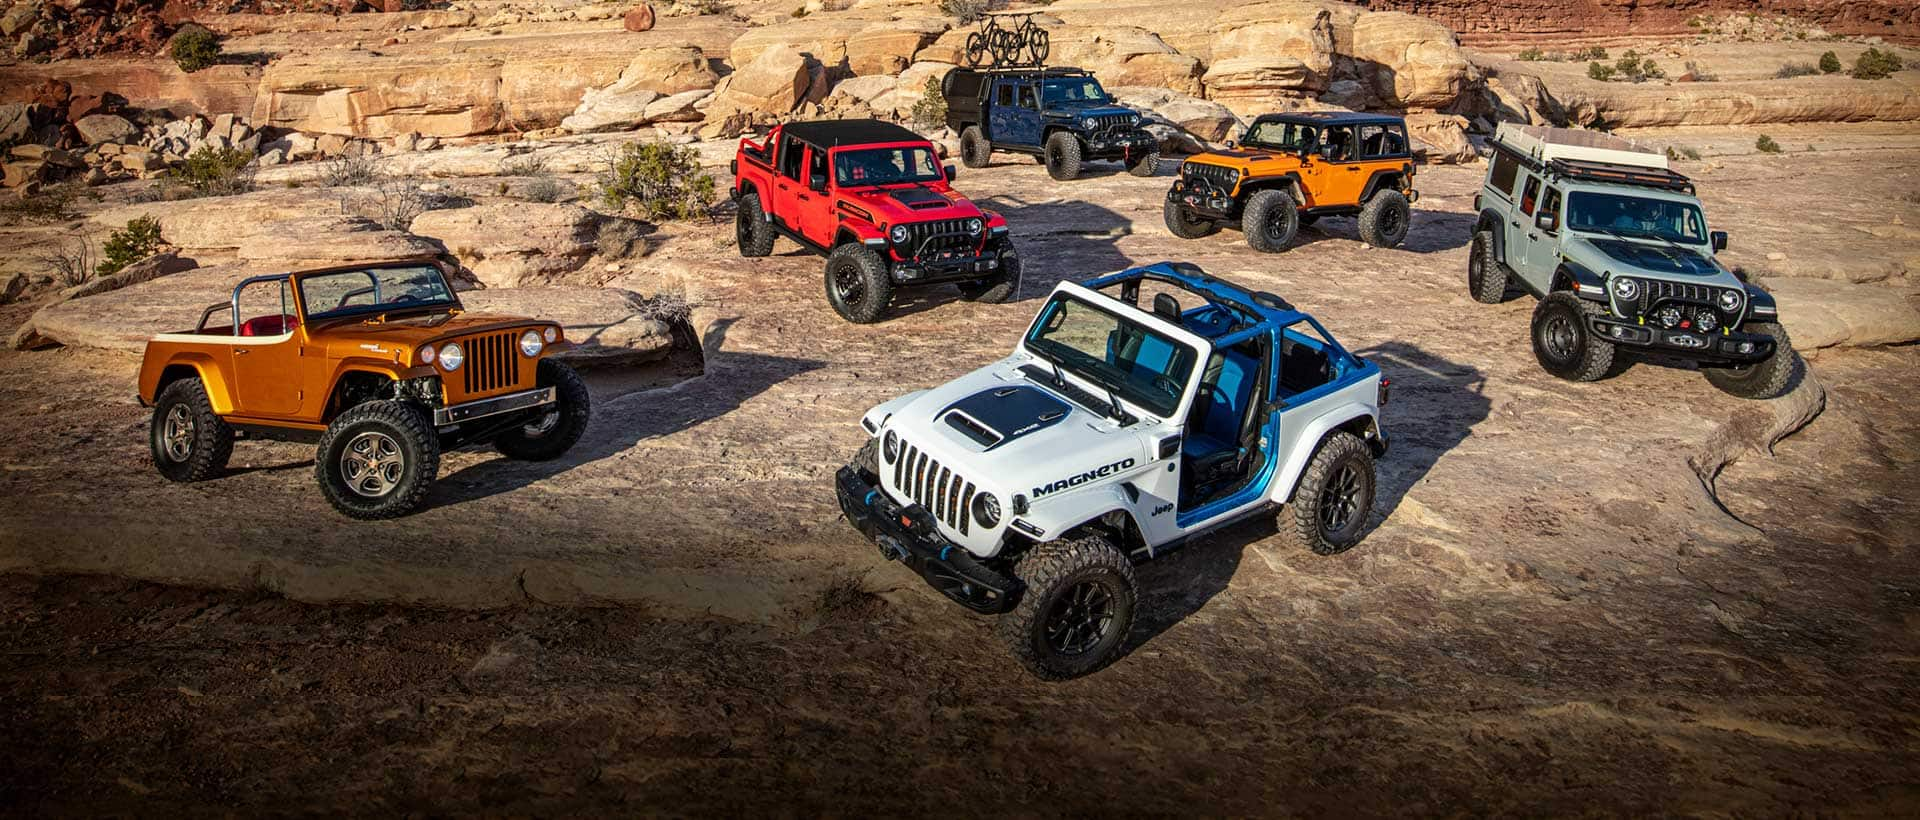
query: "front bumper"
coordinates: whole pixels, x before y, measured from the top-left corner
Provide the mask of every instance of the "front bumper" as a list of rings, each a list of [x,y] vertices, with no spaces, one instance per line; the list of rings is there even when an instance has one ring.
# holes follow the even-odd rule
[[[534,408],[554,403],[556,399],[556,388],[546,387],[478,400],[434,409],[434,423],[436,427],[445,427],[512,412]]]
[[[1771,336],[1725,330],[1718,334],[1666,329],[1636,321],[1619,319],[1609,316],[1595,316],[1590,319],[1592,333],[1617,345],[1647,349],[1698,360],[1741,365],[1763,361],[1774,353],[1775,342]]]
[[[836,473],[836,494],[846,519],[877,545],[883,557],[900,561],[920,575],[928,584],[956,602],[978,613],[997,614],[1012,608],[1019,585],[1017,581],[978,561],[968,551],[940,535],[934,525],[932,516],[918,504],[903,506],[897,503],[853,465],[844,466]]]
[[[905,260],[891,262],[891,278],[896,285],[925,285],[974,280],[997,274],[1002,270],[1001,256],[997,250],[989,250],[976,255],[962,252],[942,253],[929,253]]]
[[[1099,134],[1084,138],[1090,157],[1097,159],[1109,159],[1138,156],[1158,148],[1158,139],[1146,131],[1142,129],[1116,134]]]
[[[1191,184],[1184,180],[1177,180],[1167,193],[1167,201],[1182,206],[1193,216],[1215,220],[1230,220],[1236,218],[1238,203],[1233,197],[1214,188]]]

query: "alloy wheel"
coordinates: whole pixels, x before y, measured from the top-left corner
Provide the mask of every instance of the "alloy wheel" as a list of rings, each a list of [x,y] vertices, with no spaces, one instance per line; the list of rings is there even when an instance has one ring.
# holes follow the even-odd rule
[[[385,496],[399,484],[405,467],[405,457],[395,439],[383,432],[367,431],[355,436],[342,452],[339,461],[342,474],[347,487],[358,495],[373,498]]]
[[[1069,656],[1083,654],[1098,646],[1110,632],[1114,616],[1114,597],[1105,584],[1097,580],[1088,580],[1071,587],[1056,600],[1045,622],[1045,638],[1050,649],[1061,655]]]
[[[175,404],[169,411],[163,424],[162,435],[165,451],[170,458],[177,462],[185,462],[191,454],[195,429],[195,420],[186,405]]]
[[[1549,317],[1542,328],[1542,344],[1547,354],[1556,361],[1564,362],[1573,358],[1576,341],[1575,329],[1571,320],[1567,316],[1555,314]]]
[[[1360,493],[1360,484],[1358,471],[1352,463],[1343,464],[1322,490],[1319,510],[1323,533],[1334,533],[1345,529],[1353,520],[1358,510],[1358,497]]]
[[[835,269],[833,278],[835,289],[842,303],[851,306],[859,305],[864,297],[864,288],[859,271],[854,265],[842,265]]]

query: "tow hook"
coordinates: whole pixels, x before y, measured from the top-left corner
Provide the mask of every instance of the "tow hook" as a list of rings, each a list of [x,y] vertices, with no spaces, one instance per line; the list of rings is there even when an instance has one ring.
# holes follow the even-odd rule
[[[908,555],[906,548],[895,539],[885,536],[881,536],[875,540],[883,557],[891,561],[904,561]]]

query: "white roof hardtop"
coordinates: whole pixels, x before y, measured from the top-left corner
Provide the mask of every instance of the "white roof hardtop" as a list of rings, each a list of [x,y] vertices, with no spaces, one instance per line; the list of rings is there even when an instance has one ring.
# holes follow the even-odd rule
[[[1669,169],[1667,157],[1662,153],[1646,148],[1626,139],[1595,131],[1545,126],[1529,126],[1502,122],[1494,136],[1497,141],[1534,160],[1543,163],[1561,159],[1660,169]]]

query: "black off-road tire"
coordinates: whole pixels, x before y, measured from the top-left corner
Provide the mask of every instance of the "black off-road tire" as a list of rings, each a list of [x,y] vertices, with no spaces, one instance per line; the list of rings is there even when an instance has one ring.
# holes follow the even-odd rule
[[[967,126],[960,135],[960,158],[964,166],[970,168],[984,168],[990,164],[992,147],[978,126]]]
[[[1468,285],[1472,296],[1476,301],[1486,304],[1498,304],[1504,301],[1508,290],[1509,278],[1501,261],[1495,258],[1492,231],[1480,230],[1473,233],[1468,264]]]
[[[1380,248],[1396,248],[1404,241],[1410,230],[1411,220],[1410,206],[1405,195],[1398,190],[1388,189],[1376,192],[1363,207],[1357,219],[1359,235],[1366,244]]]
[[[1073,180],[1079,176],[1082,164],[1082,151],[1078,139],[1070,132],[1060,131],[1050,136],[1045,143],[1043,160],[1050,177],[1059,181]]]
[[[1552,375],[1566,380],[1586,382],[1599,380],[1611,372],[1617,348],[1613,343],[1592,333],[1587,318],[1605,312],[1599,304],[1582,299],[1570,291],[1556,291],[1543,299],[1533,313],[1531,324],[1533,350],[1542,368]]]
[[[216,476],[224,470],[229,460],[234,440],[234,431],[212,408],[204,386],[197,377],[175,380],[156,396],[150,428],[150,448],[156,469],[163,477],[176,482],[196,482]]]
[[[1020,286],[1021,262],[1017,252],[1009,245],[1001,254],[1002,270],[992,278],[975,282],[962,282],[957,285],[961,300],[999,305],[1011,301],[1017,294]]]
[[[1168,231],[1178,238],[1193,239],[1203,238],[1217,233],[1220,228],[1219,223],[1213,220],[1192,216],[1183,204],[1169,200],[1163,204],[1163,218]]]
[[[893,288],[887,263],[878,253],[860,244],[845,243],[834,248],[826,260],[824,281],[828,302],[840,316],[850,322],[864,324],[876,322],[884,316],[891,299]]]
[[[765,218],[758,193],[750,192],[740,197],[736,217],[736,236],[739,251],[742,257],[766,257],[772,252],[776,237],[773,227]]]
[[[1349,549],[1360,541],[1370,516],[1376,488],[1376,475],[1372,452],[1363,440],[1348,432],[1336,430],[1324,437],[1297,482],[1292,499],[1281,512],[1277,529],[1289,542],[1322,555],[1333,555]]]
[[[1018,561],[1016,573],[1025,586],[1015,607],[996,621],[995,631],[1017,659],[1038,678],[1062,680],[1087,675],[1108,665],[1124,647],[1137,609],[1138,591],[1131,562],[1114,544],[1099,535],[1037,544]],[[1095,641],[1073,653],[1061,652],[1061,641],[1050,640],[1049,627],[1059,625],[1063,615],[1070,616],[1075,604],[1090,586],[1110,604]],[[1089,632],[1084,626],[1079,634],[1083,637]]]
[[[870,437],[858,450],[850,464],[858,471],[877,478],[879,474],[878,451],[878,439]]]
[[[1299,225],[1299,211],[1289,192],[1277,189],[1267,189],[1254,192],[1249,197],[1243,212],[1242,226],[1247,244],[1256,251],[1271,253],[1283,252],[1296,236]]]
[[[361,520],[390,519],[416,510],[438,471],[440,455],[439,438],[423,412],[411,404],[383,399],[354,406],[333,419],[316,446],[316,480],[328,501],[342,514]],[[388,486],[374,494],[364,494],[349,487],[341,459],[346,451],[360,446],[363,434],[385,438],[399,458],[398,469],[386,474],[381,483]],[[366,440],[380,447],[379,437]]]
[[[1796,368],[1803,367],[1785,329],[1777,323],[1763,322],[1749,322],[1741,329],[1746,332],[1768,335],[1774,339],[1776,349],[1766,360],[1740,367],[1703,367],[1702,372],[1711,384],[1724,392],[1738,397],[1752,399],[1772,399],[1785,394],[1794,377]]]
[[[514,460],[545,461],[560,457],[579,441],[588,425],[591,415],[590,396],[585,382],[572,367],[551,357],[539,361],[537,372],[537,387],[554,387],[557,401],[548,412],[530,423],[503,433],[494,442],[495,449]]]
[[[1160,162],[1160,154],[1157,150],[1153,150],[1126,163],[1128,173],[1136,177],[1152,177],[1157,174]]]

